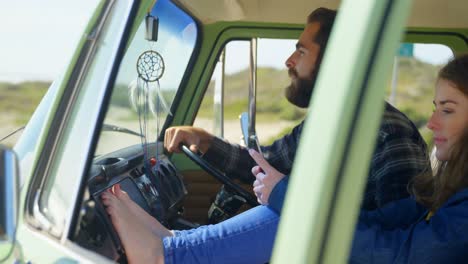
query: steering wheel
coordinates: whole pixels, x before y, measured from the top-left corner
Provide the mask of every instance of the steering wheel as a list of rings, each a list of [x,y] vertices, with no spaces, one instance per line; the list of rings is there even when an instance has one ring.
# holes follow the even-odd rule
[[[237,194],[246,199],[247,203],[253,207],[259,205],[256,196],[250,193],[245,190],[238,184],[228,177],[226,175],[210,164],[200,156],[200,153],[195,153],[190,150],[186,145],[181,145],[182,151],[193,161],[219,181],[236,192]]]

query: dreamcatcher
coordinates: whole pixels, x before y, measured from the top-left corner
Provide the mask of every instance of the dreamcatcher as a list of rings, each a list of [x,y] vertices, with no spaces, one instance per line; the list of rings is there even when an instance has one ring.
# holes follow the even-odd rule
[[[138,76],[137,80],[132,82],[129,87],[129,92],[130,100],[138,113],[142,147],[144,152],[145,170],[150,171],[149,165],[148,140],[150,133],[148,126],[149,112],[156,118],[156,135],[159,135],[161,124],[161,113],[171,114],[168,106],[164,99],[160,86],[159,80],[164,75],[165,66],[163,58],[158,52],[153,49],[154,45],[157,40],[158,24],[158,18],[147,14],[146,21],[146,39],[149,41],[150,49],[144,52],[138,57],[136,65]],[[156,157],[159,155],[156,152]]]

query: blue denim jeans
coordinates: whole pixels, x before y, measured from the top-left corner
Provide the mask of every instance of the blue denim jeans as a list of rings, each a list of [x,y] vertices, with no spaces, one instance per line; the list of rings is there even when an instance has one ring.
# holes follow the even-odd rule
[[[274,241],[279,221],[279,215],[272,210],[265,206],[258,206],[234,217],[215,225],[202,226],[195,229],[174,232],[176,236],[163,238],[163,242],[165,259],[165,264],[180,263],[255,263],[265,263],[269,261],[272,251]]]

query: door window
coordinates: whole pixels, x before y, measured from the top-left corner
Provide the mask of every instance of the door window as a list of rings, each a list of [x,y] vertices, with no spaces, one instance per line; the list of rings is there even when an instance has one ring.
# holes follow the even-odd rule
[[[240,128],[239,115],[248,111],[250,62],[250,40],[235,40],[227,43],[223,54],[225,59],[218,62],[194,122],[194,126],[204,128],[212,133],[223,137],[232,143],[241,143],[242,133]],[[259,38],[257,44],[257,84],[256,131],[261,144],[268,144],[288,131],[305,117],[305,111],[290,104],[284,96],[284,91],[290,81],[285,64],[286,59],[295,49],[296,40],[290,39],[275,39]],[[215,89],[223,80],[224,84],[223,100],[215,100]],[[219,101],[223,101],[222,112],[218,110]],[[216,128],[220,126],[224,128],[222,136]],[[220,113],[223,113],[223,118],[219,118]],[[222,70],[224,61],[224,73]]]

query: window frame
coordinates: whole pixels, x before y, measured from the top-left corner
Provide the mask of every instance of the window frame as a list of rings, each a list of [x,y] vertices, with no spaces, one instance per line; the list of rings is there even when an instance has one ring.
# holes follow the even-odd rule
[[[45,118],[45,125],[39,136],[40,140],[34,154],[36,158],[27,192],[24,215],[26,223],[34,229],[49,238],[58,241],[62,244],[67,241],[70,230],[70,226],[74,219],[76,203],[87,166],[88,161],[82,157],[87,157],[93,145],[94,129],[104,101],[106,89],[117,67],[96,68],[96,63],[111,65],[121,57],[124,46],[123,35],[128,34],[132,19],[136,17],[137,4],[131,0],[116,2],[102,0],[98,5],[86,29],[69,66],[65,74],[58,84],[58,90],[51,103],[51,110]],[[65,195],[61,197],[64,202],[72,206],[65,208],[65,212],[58,225],[45,212],[57,209],[50,202],[50,196],[44,196],[44,189],[57,190],[57,177],[66,177],[68,184]],[[92,82],[90,76],[99,72],[102,77],[98,82]],[[99,52],[103,40],[109,45],[107,52]],[[29,243],[34,244],[35,239],[30,239],[23,243]],[[84,123],[78,120],[86,120]]]

